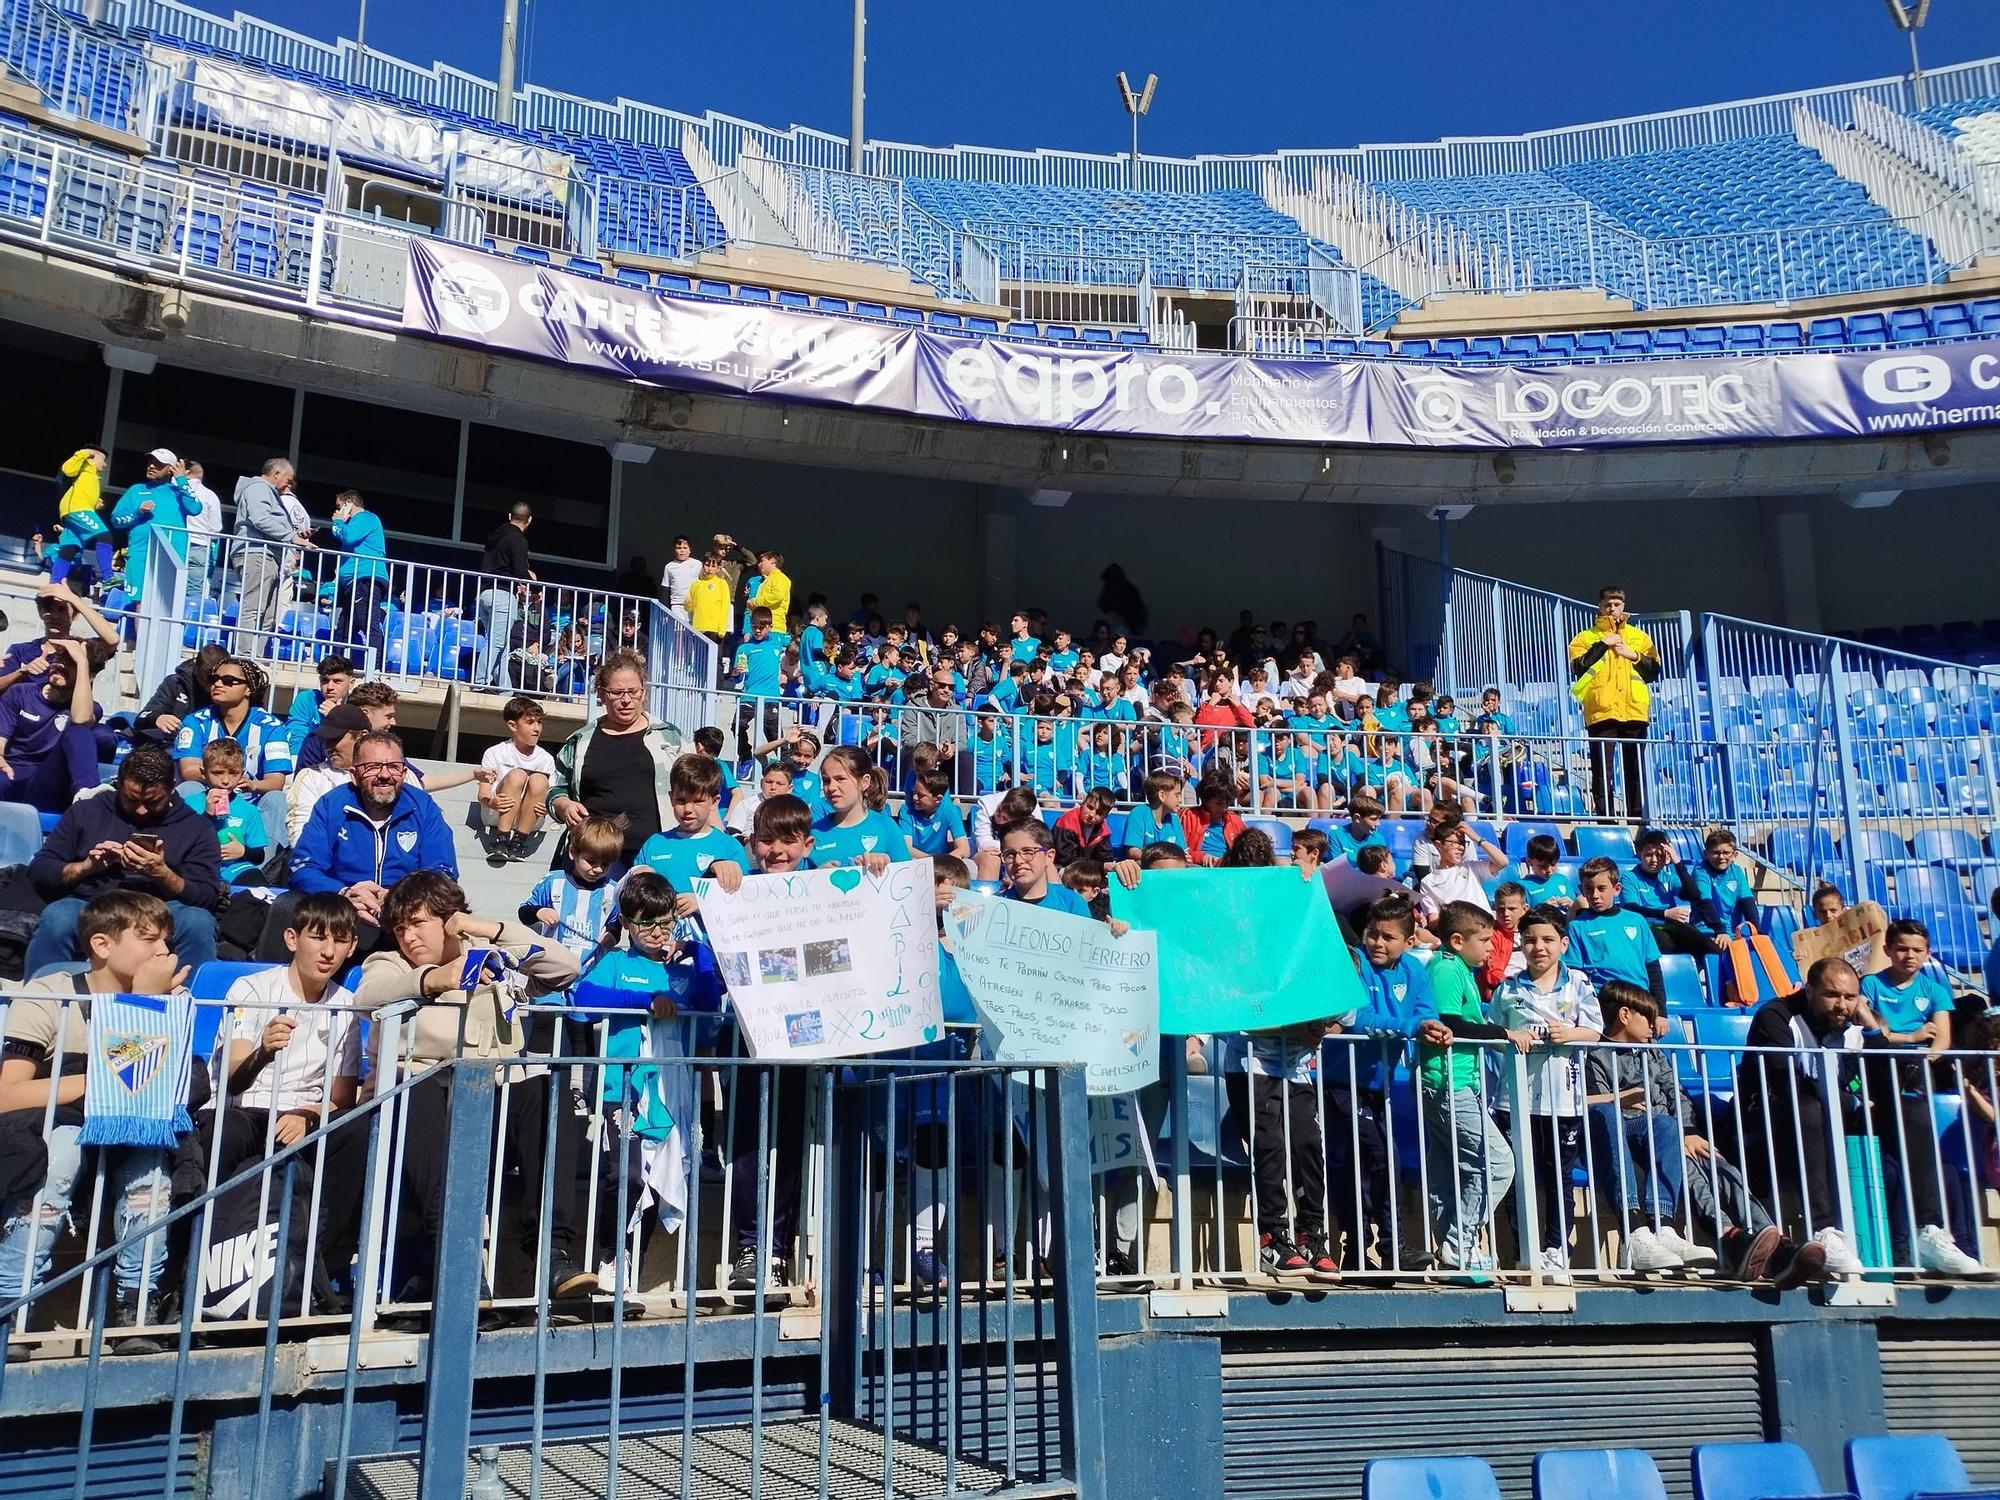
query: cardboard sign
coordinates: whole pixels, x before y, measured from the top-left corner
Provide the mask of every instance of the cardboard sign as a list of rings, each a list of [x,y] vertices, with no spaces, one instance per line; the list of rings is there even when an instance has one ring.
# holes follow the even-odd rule
[[[706,878],[693,883],[729,998],[754,1057],[779,1060],[847,1057],[915,1046],[942,1036],[932,865],[928,858],[889,865],[879,877],[857,868],[748,876],[733,894]]]
[[[1802,928],[1793,934],[1792,945],[1793,956],[1802,977],[1812,964],[1824,958],[1844,958],[1863,976],[1886,969],[1888,961],[1883,947],[1888,919],[1882,907],[1873,901],[1864,901],[1851,906],[1832,922],[1823,926]]]

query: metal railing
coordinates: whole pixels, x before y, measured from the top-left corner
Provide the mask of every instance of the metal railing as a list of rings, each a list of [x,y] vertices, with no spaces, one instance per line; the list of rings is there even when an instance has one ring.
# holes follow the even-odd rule
[[[1153,284],[1159,288],[1235,292],[1247,263],[1309,265],[1308,244],[1304,237],[1230,230],[1182,231],[1136,227],[1040,223],[972,218],[962,227],[998,248],[1001,282],[1126,285],[1134,264],[1148,265]]]
[[[138,646],[143,680],[154,681],[178,664],[189,636],[212,630],[237,653],[305,663],[331,652],[369,652],[384,679],[409,686],[449,685],[503,695],[520,692],[551,702],[588,703],[594,667],[613,651],[632,648],[647,662],[652,712],[688,732],[707,719],[706,695],[713,682],[715,646],[653,599],[551,582],[524,581],[436,565],[377,558],[372,579],[355,575],[356,561],[323,533],[318,547],[280,546],[232,536],[211,542],[211,563],[201,576],[187,570],[171,545],[151,546]],[[185,532],[155,525],[156,541],[187,540]]]
[[[34,87],[44,108],[58,115],[89,120],[121,131],[137,131],[146,97],[146,62],[140,48],[87,25],[42,0],[10,0],[0,12],[0,71]]]
[[[651,180],[599,173],[594,175],[596,243],[600,252],[629,254],[687,262],[725,247],[729,239],[706,191],[699,185],[673,185]]]
[[[339,1413],[326,1442],[331,1494],[353,1493],[401,1468],[428,1493],[465,1491],[477,1394],[488,1380],[529,1376],[533,1427],[510,1458],[533,1488],[547,1462],[598,1462],[609,1494],[626,1465],[690,1500],[713,1460],[734,1451],[752,1491],[786,1482],[823,1496],[865,1456],[893,1493],[961,1493],[958,1478],[1024,1484],[1079,1478],[1094,1434],[1096,1325],[1091,1296],[1089,1126],[1081,1069],[1009,1066],[911,1058],[857,1059],[835,1067],[758,1063],[712,1044],[717,1018],[594,1017],[562,1006],[518,1006],[511,1021],[539,1039],[522,1056],[412,1063],[417,1007],[281,1009],[297,1028],[364,1032],[360,1074],[335,1073],[336,1043],[318,1079],[261,1077],[266,1093],[232,1091],[228,1039],[265,1026],[259,1006],[196,1001],[198,1066],[215,1038],[214,1093],[180,1155],[201,1161],[204,1188],[173,1207],[153,1176],[133,1169],[131,1190],[108,1204],[102,1178],[88,1207],[48,1199],[8,1224],[8,1236],[74,1233],[65,1268],[0,1287],[0,1320],[11,1348],[39,1362],[82,1361],[81,1409],[95,1410],[104,1353],[166,1349],[174,1361],[168,1470],[187,1438],[190,1374],[243,1383],[257,1407],[255,1474],[263,1470],[279,1348],[304,1343],[319,1351],[300,1374]],[[415,1453],[373,1455],[357,1447],[356,1400],[384,1349],[412,1328],[426,1331],[428,1371]],[[610,1402],[593,1450],[547,1420],[550,1380],[573,1364],[581,1338],[610,1375]],[[753,1317],[744,1417],[719,1428],[691,1400],[697,1369],[742,1355],[731,1312]],[[688,1394],[676,1429],[626,1427],[618,1392],[625,1371],[678,1368]],[[51,1089],[38,1128],[66,1163],[77,1127],[57,1124]],[[777,1388],[802,1378],[822,1396],[809,1417]],[[78,1438],[78,1473],[92,1462],[89,1420]],[[107,1318],[115,1266],[125,1318]]]

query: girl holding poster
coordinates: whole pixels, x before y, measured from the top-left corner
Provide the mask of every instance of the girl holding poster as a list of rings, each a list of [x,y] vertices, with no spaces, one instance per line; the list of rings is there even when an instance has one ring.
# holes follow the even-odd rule
[[[877,875],[891,863],[910,860],[909,844],[891,816],[869,808],[865,795],[870,779],[882,775],[858,746],[841,746],[828,751],[821,765],[821,794],[831,810],[814,824],[812,861],[815,867],[860,866]]]

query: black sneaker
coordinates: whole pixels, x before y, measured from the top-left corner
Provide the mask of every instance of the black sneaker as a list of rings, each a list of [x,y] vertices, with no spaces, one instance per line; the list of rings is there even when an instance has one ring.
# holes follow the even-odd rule
[[[1339,1263],[1330,1253],[1323,1238],[1309,1235],[1302,1238],[1298,1248],[1307,1263],[1307,1274],[1312,1280],[1327,1284],[1339,1284],[1342,1279]]]
[[[107,1313],[107,1333],[123,1328],[133,1328],[139,1324],[138,1296],[136,1292],[119,1291],[115,1295]],[[115,1342],[107,1339],[107,1346],[112,1353],[120,1355],[145,1355],[165,1352],[169,1345],[164,1338],[149,1332],[117,1338]],[[166,1310],[156,1295],[151,1312],[152,1323],[165,1320]]]
[[[567,1252],[552,1249],[550,1254],[548,1287],[551,1300],[564,1300],[589,1297],[599,1291],[599,1282],[596,1275],[579,1267]]]
[[[728,1290],[740,1292],[755,1292],[760,1268],[758,1256],[754,1245],[740,1248],[732,1264],[728,1284]],[[788,1268],[784,1260],[773,1255],[764,1268],[764,1286],[768,1293],[785,1285]]]
[[[1135,1278],[1140,1274],[1137,1266],[1130,1255],[1121,1249],[1113,1248],[1106,1251],[1102,1275],[1113,1278]]]

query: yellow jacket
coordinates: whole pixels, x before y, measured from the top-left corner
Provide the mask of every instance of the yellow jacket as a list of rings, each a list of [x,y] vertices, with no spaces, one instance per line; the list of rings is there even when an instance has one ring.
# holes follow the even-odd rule
[[[787,633],[791,602],[792,583],[788,576],[780,569],[774,569],[772,573],[763,577],[757,593],[751,601],[752,607],[763,606],[771,610],[773,632]]]
[[[690,624],[699,632],[720,636],[726,634],[730,626],[731,604],[731,591],[725,577],[718,575],[710,577],[700,577],[690,584],[687,597]]]
[[[1651,697],[1648,681],[1659,676],[1660,661],[1657,649],[1646,632],[1628,622],[1613,631],[1602,616],[1595,625],[1577,634],[1569,644],[1567,655],[1573,679],[1572,693],[1580,705],[1586,726],[1608,721],[1649,722]],[[1607,645],[1616,638],[1638,654],[1636,663],[1610,652]]]
[[[59,500],[58,517],[66,517],[76,512],[97,510],[101,501],[101,475],[89,459],[93,449],[80,449],[62,464],[61,471],[64,476],[72,478],[73,482]]]

